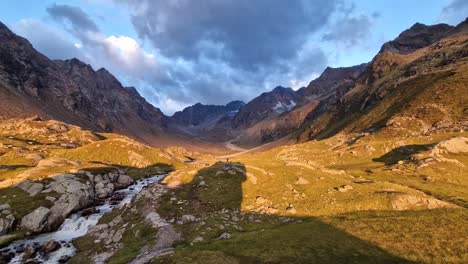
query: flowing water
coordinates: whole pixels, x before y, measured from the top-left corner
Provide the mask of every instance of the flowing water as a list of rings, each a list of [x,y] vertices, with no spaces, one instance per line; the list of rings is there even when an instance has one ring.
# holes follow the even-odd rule
[[[24,253],[24,249],[28,247],[40,248],[40,246],[49,241],[56,241],[60,243],[61,247],[57,250],[47,255],[37,254],[35,259],[44,263],[60,263],[61,258],[63,260],[74,255],[76,250],[72,243],[73,239],[86,235],[90,228],[96,225],[101,217],[115,208],[119,208],[132,202],[133,197],[142,190],[146,186],[161,180],[167,175],[156,175],[136,181],[134,184],[124,189],[114,192],[114,195],[122,193],[125,194],[125,198],[116,204],[111,204],[110,198],[106,200],[104,204],[96,207],[96,213],[82,217],[82,211],[76,213],[71,215],[66,219],[58,230],[50,233],[44,233],[34,237],[14,242],[7,247],[1,250],[1,252],[13,252],[16,256],[9,262],[13,264],[22,263]]]

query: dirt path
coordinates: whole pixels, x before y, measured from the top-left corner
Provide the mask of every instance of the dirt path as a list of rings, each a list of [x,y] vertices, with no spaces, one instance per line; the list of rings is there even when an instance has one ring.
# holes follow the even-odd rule
[[[271,142],[269,143],[264,144],[254,148],[249,149],[245,149],[238,146],[233,143],[235,141],[239,139],[241,137],[239,136],[233,139],[232,139],[224,144],[224,146],[231,150],[238,151],[240,151],[237,153],[226,155],[216,157],[216,159],[223,159],[235,157],[240,155],[254,151],[262,148],[271,144]]]

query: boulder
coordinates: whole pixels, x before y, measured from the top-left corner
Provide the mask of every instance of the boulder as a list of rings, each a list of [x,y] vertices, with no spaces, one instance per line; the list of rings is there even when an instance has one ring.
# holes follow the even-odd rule
[[[61,248],[61,244],[58,242],[54,240],[51,240],[43,244],[40,250],[40,252],[47,253],[49,253],[57,250]]]
[[[24,263],[29,263],[28,260],[35,257],[36,253],[36,251],[33,246],[28,246],[25,250],[23,254],[23,255],[22,259]]]
[[[446,140],[444,140],[435,145],[431,153],[435,156],[446,153],[452,154],[467,153],[468,153],[468,138],[464,137],[457,137]]]
[[[21,228],[34,232],[38,232],[43,231],[44,228],[47,220],[47,218],[50,214],[51,210],[42,206],[37,208],[32,212],[23,217],[21,221]]]
[[[118,177],[117,182],[120,188],[123,188],[128,186],[134,183],[134,179],[127,175],[121,175],[119,176]]]

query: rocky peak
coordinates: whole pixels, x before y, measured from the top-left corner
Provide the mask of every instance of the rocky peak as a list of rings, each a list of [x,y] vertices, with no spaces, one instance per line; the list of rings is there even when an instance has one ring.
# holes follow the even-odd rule
[[[317,78],[310,82],[308,86],[302,91],[301,90],[301,95],[309,99],[314,99],[319,97],[324,96],[337,91],[337,89],[351,83],[362,73],[365,68],[367,64],[366,63],[358,65],[349,67],[341,67],[337,68],[327,67],[321,75]]]
[[[240,108],[246,104],[241,101],[233,101],[225,105],[204,105],[200,103],[190,106],[186,108],[181,111],[175,113],[172,117],[178,124],[186,126],[197,126],[203,123],[218,119],[224,116],[231,116],[239,111]]]
[[[295,92],[292,88],[287,88],[280,86],[278,86],[271,91],[263,93],[259,96],[255,98],[243,107],[240,110],[234,117],[232,122],[233,128],[242,127],[248,127],[265,119],[289,111],[294,108],[300,99],[300,95]]]
[[[227,104],[226,106],[229,110],[233,111],[237,111],[246,104],[242,101],[236,100],[237,101],[233,101]]]
[[[420,23],[416,23],[410,28],[404,31],[395,39],[389,42],[385,43],[382,47],[380,52],[387,51],[400,54],[407,54],[411,53],[420,48],[426,47],[431,44],[447,35],[454,27],[446,24],[439,24],[428,26]]]

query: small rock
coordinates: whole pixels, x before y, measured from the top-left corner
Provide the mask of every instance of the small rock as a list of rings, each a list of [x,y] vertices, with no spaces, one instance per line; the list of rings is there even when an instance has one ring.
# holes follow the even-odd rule
[[[221,240],[231,239],[232,235],[228,233],[224,233],[222,234],[217,238]]]
[[[295,184],[298,185],[305,185],[310,183],[310,182],[302,177],[300,177],[296,180]]]
[[[196,217],[192,215],[183,215],[181,219],[181,221],[185,224],[189,223],[194,222],[196,221]]]
[[[71,258],[71,256],[65,255],[66,256],[62,256],[58,261],[60,263],[67,263]]]
[[[23,262],[25,262],[30,259],[34,257],[36,255],[36,251],[33,246],[28,246],[25,250],[23,254],[23,258],[22,256]]]
[[[205,239],[203,237],[200,236],[196,237],[193,241],[193,243],[201,242]]]
[[[337,188],[336,189],[340,192],[346,192],[350,190],[355,189],[350,185],[343,185]]]
[[[56,200],[56,198],[51,196],[46,196],[46,198],[45,199],[51,202],[55,202]]]
[[[296,212],[295,208],[290,204],[289,205],[286,209],[287,212],[293,214],[297,213]]]
[[[81,216],[90,216],[88,215],[99,213],[99,211],[96,207],[92,207],[90,208],[84,209],[81,214]]]

